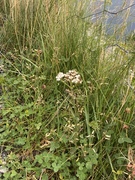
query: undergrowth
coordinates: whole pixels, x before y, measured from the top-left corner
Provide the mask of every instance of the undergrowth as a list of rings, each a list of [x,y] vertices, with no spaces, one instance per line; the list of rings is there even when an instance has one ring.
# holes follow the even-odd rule
[[[106,37],[102,23],[94,24],[83,19],[84,12],[84,4],[69,0],[57,1],[51,0],[27,1],[29,0],[15,1],[17,0],[7,1],[3,0],[1,4],[1,10],[3,17],[1,32],[1,61],[4,67],[1,65],[2,70],[4,71],[0,78],[2,90],[1,100],[2,104],[1,110],[0,131],[1,135],[0,140],[1,154],[0,163],[2,170],[0,168],[0,177],[6,180],[16,180],[21,179],[34,180],[51,180],[55,179],[66,180],[85,180],[90,179],[96,180],[100,179],[104,180],[109,179],[119,180],[135,178],[135,168],[134,151],[135,145],[134,135],[135,121],[134,117],[135,113],[134,74],[134,54],[123,51],[129,47],[123,42],[117,42],[114,36]],[[112,45],[120,43],[118,47]]]

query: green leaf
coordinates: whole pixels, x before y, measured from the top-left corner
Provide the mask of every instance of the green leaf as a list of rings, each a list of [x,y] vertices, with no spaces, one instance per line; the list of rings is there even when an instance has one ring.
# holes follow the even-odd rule
[[[54,172],[58,172],[61,167],[61,164],[56,164],[58,163],[54,162],[53,161],[52,166],[54,169],[53,168]]]
[[[132,140],[130,138],[126,137],[125,140],[125,142],[130,143],[132,143]]]
[[[81,172],[84,168],[84,163],[78,163],[79,169]]]
[[[68,141],[68,139],[66,135],[64,134],[60,134],[61,138],[60,136],[60,141],[66,144]]]
[[[47,174],[43,174],[42,177],[43,180],[48,180],[48,178]]]
[[[118,141],[120,144],[124,143],[124,138],[122,137],[118,139]]]
[[[16,85],[20,83],[22,81],[18,80],[14,80],[13,84]]]
[[[87,170],[88,169],[92,169],[92,163],[91,162],[87,162],[86,165]]]
[[[3,76],[0,76],[0,83],[1,85],[4,81],[5,80]]]
[[[91,121],[89,124],[89,126],[95,130],[98,130],[99,129],[99,125],[97,121]]]
[[[24,137],[21,137],[17,138],[17,139],[15,143],[17,145],[24,145],[26,142],[26,138]]]
[[[51,142],[50,149],[50,151],[53,151],[59,148],[60,146],[58,142],[53,142],[55,141]]]
[[[39,130],[42,125],[42,123],[37,123],[39,124],[35,124],[36,129]]]
[[[130,143],[132,143],[132,140],[130,138],[126,137],[120,137],[118,140],[119,143],[121,144],[125,142]]]
[[[17,172],[14,170],[12,170],[11,175],[11,177],[13,177],[17,175]]]
[[[78,168],[77,173],[77,177],[81,180],[86,180],[87,173],[83,171],[80,171]]]

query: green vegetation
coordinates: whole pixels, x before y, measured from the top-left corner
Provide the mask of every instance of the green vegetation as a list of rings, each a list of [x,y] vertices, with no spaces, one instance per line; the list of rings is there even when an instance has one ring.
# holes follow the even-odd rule
[[[0,19],[1,27],[0,31],[1,35],[0,39],[1,43],[1,63],[4,64],[4,72],[0,78],[2,90],[1,102],[3,103],[2,112],[0,123],[0,145],[1,151],[0,164],[5,172],[0,174],[0,178],[7,180],[77,180],[112,180],[121,180],[135,177],[135,166],[134,155],[135,141],[134,137],[135,119],[135,99],[134,86],[135,82],[134,71],[134,54],[130,53],[126,53],[123,49],[132,50],[130,37],[127,43],[119,42],[114,36],[106,37],[101,23],[94,24],[83,19],[84,13],[84,5],[71,0],[30,0],[32,1],[24,0],[20,1],[14,0],[2,0],[0,7],[1,12]],[[8,153],[4,159],[3,152]],[[115,44],[119,44],[119,46],[112,46]]]

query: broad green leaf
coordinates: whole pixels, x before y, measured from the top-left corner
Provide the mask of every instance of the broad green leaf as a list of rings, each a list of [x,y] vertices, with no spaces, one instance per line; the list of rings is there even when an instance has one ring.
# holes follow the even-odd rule
[[[130,138],[126,137],[124,140],[126,141],[124,142],[131,143],[132,143],[132,140]]]
[[[92,163],[91,162],[87,162],[86,165],[87,170],[88,169],[92,169]]]
[[[53,169],[54,167],[54,172],[58,172],[61,167],[61,164],[56,164],[58,163],[54,162],[52,164]]]
[[[42,123],[37,123],[39,124],[35,124],[36,129],[39,130],[42,125]]]
[[[17,138],[17,139],[15,143],[17,145],[24,145],[26,142],[26,138],[24,137],[21,137]]]
[[[11,177],[13,177],[17,175],[17,172],[14,170],[12,170],[11,175]]]
[[[126,137],[120,137],[118,140],[119,143],[121,144],[125,142],[130,143],[132,143],[132,140],[130,138]]]
[[[50,151],[53,151],[59,148],[60,147],[58,142],[51,142],[50,149]]]
[[[122,137],[118,139],[118,142],[121,144],[125,142],[123,137]]]

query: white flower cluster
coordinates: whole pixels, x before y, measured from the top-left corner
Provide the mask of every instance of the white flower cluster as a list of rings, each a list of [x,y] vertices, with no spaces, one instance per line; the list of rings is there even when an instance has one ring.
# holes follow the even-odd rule
[[[69,70],[65,75],[63,72],[59,72],[57,76],[56,75],[56,80],[59,81],[61,81],[62,78],[64,81],[71,82],[75,84],[81,84],[82,82],[82,80],[80,74],[75,70]]]

